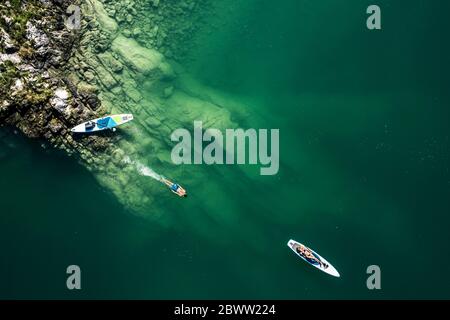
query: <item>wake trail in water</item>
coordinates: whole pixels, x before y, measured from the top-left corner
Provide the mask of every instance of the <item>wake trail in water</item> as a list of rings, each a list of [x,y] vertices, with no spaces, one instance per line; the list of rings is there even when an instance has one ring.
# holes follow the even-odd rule
[[[141,175],[150,177],[156,180],[161,181],[163,177],[152,169],[144,165],[137,163],[136,166],[138,171]]]
[[[156,172],[152,169],[149,167],[144,165],[139,162],[131,160],[129,157],[125,157],[124,160],[125,163],[133,165],[136,169],[140,175],[150,177],[160,182],[164,177]]]
[[[169,181],[163,176],[159,174],[149,167],[137,161],[132,160],[130,157],[126,156],[123,160],[124,163],[134,166],[140,175],[144,176],[149,177],[165,185],[169,186],[171,191],[175,193],[179,196],[184,198],[187,197],[187,193],[185,189],[180,186]]]

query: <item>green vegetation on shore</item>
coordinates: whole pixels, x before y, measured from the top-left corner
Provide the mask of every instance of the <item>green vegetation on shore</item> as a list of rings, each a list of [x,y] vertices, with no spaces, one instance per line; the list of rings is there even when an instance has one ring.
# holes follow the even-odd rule
[[[11,61],[5,61],[2,63],[0,63],[0,96],[4,96],[8,94],[9,91],[10,93],[10,88],[13,84],[15,79],[19,77],[19,72],[15,66]]]
[[[26,28],[27,22],[33,19],[39,19],[43,14],[45,9],[34,0],[27,1],[15,0],[11,0],[11,7],[2,6],[0,9],[0,25],[19,46],[26,45]],[[12,20],[6,22],[5,17]]]

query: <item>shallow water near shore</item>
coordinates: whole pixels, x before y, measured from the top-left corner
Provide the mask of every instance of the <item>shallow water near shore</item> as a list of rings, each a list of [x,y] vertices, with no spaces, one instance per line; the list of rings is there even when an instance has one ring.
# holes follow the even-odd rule
[[[63,154],[42,149],[39,144],[3,130],[0,145],[0,193],[2,201],[0,232],[2,255],[0,269],[0,298],[148,298],[152,299],[239,298],[309,299],[316,298],[450,298],[447,283],[450,260],[447,253],[450,185],[449,166],[449,96],[444,75],[450,71],[448,45],[441,42],[445,2],[424,5],[420,0],[406,8],[394,1],[379,1],[385,8],[384,31],[370,34],[365,27],[365,9],[369,3],[343,4],[336,1],[284,1],[275,5],[270,1],[226,1],[218,5],[219,15],[210,18],[215,31],[203,30],[196,35],[195,43],[181,63],[196,81],[240,101],[252,116],[244,118],[233,110],[234,104],[226,106],[242,128],[280,128],[281,171],[275,176],[259,176],[259,167],[215,166],[186,166],[181,169],[160,165],[153,169],[185,186],[191,196],[180,200],[162,187],[148,176],[132,180],[150,193],[151,201],[138,213],[127,208],[87,170]],[[335,266],[343,277],[334,279],[309,267],[287,248],[286,243],[292,238],[309,245]],[[82,268],[82,291],[72,293],[65,288],[65,267],[75,263]],[[369,291],[366,286],[366,268],[374,263],[382,269],[382,291]],[[152,164],[153,148],[139,150],[139,156]],[[323,23],[331,19],[336,23],[329,27]],[[141,86],[142,95],[152,95]]]

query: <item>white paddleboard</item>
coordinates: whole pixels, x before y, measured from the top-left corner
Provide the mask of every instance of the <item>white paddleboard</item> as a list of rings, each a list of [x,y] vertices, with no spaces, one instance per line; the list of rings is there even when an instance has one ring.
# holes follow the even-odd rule
[[[314,251],[311,249],[296,241],[291,239],[287,244],[289,248],[301,258],[309,264],[322,271],[326,273],[335,277],[340,277],[340,275],[336,269],[326,260]],[[297,246],[302,246],[311,252],[321,263],[321,264],[315,262],[310,261],[296,250]]]
[[[91,120],[78,125],[70,130],[75,133],[88,133],[102,131],[108,129],[112,129],[118,126],[126,123],[133,120],[133,114],[119,114],[117,115],[111,115],[96,119]]]

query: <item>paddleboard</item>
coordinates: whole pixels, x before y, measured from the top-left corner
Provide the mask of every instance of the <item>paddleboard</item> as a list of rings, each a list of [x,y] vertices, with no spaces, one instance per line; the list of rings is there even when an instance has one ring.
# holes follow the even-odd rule
[[[118,126],[126,123],[133,120],[133,114],[119,114],[117,115],[112,115],[92,120],[82,123],[71,129],[72,132],[77,133],[89,133],[101,131],[108,129],[112,129]]]
[[[335,277],[340,277],[340,275],[336,269],[326,260],[314,251],[311,249],[296,241],[291,239],[287,244],[289,248],[301,258],[309,264],[322,271],[326,273]],[[302,246],[311,252],[315,257],[317,259],[321,262],[321,264],[316,261],[307,258],[300,253],[296,250],[297,246]]]

